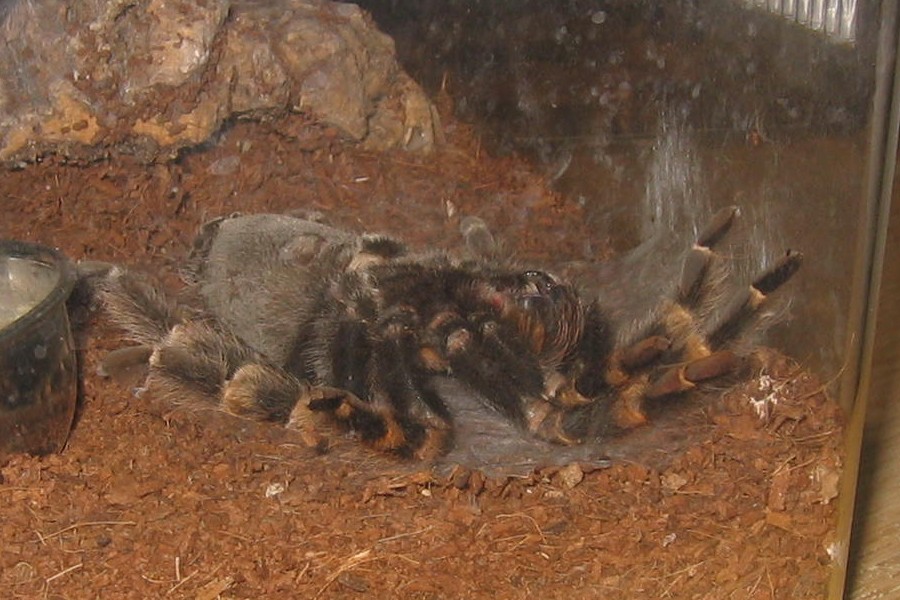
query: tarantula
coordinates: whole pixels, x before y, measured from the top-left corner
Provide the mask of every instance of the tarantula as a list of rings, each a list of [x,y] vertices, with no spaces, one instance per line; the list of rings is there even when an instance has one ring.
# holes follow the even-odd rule
[[[726,208],[716,214],[687,253],[679,285],[635,334],[624,341],[600,301],[584,299],[573,286],[544,271],[515,268],[494,257],[457,258],[447,253],[414,253],[397,240],[379,235],[356,235],[307,220],[278,215],[234,215],[214,220],[201,228],[185,270],[186,292],[175,302],[159,285],[134,272],[117,267],[104,279],[102,297],[110,315],[138,345],[112,352],[104,363],[108,371],[136,359],[148,363],[145,387],[179,403],[214,402],[228,413],[282,424],[302,431],[310,443],[321,443],[318,432],[324,421],[344,425],[371,447],[406,457],[430,458],[444,454],[454,445],[454,406],[442,396],[434,382],[440,375],[456,379],[478,394],[488,406],[533,437],[570,446],[612,430],[627,430],[646,422],[645,402],[678,395],[736,372],[741,358],[737,343],[759,318],[768,296],[791,278],[801,263],[801,254],[788,251],[721,309],[722,261],[714,249],[734,223],[738,209]]]

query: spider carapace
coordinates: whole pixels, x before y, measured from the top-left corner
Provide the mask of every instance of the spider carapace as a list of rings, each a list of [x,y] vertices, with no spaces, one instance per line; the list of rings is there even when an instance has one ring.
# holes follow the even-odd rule
[[[353,431],[368,446],[406,457],[431,458],[447,453],[457,437],[454,406],[434,384],[440,377],[457,379],[525,435],[568,446],[646,423],[645,403],[680,395],[733,375],[752,346],[742,343],[762,319],[768,297],[792,277],[801,263],[801,254],[788,251],[735,294],[723,293],[730,269],[715,248],[731,228],[739,211],[728,207],[716,213],[687,252],[680,281],[641,325],[613,323],[602,303],[547,272],[518,268],[492,253],[462,258],[443,252],[419,253],[386,236],[350,233],[307,220],[281,215],[234,215],[211,221],[201,229],[184,269],[187,287],[175,298],[149,277],[117,266],[102,282],[102,298],[109,313],[136,345],[112,353],[106,360],[107,371],[137,356],[148,364],[145,387],[178,403],[213,403],[231,414],[279,423],[300,430],[308,441],[322,444],[321,430],[336,425]]]

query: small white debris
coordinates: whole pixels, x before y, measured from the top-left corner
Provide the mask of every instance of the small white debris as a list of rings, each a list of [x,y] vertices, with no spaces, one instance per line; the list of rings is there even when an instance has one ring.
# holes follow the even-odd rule
[[[554,33],[555,41],[559,44],[561,44],[569,34],[568,28],[564,25],[558,28]]]
[[[828,555],[833,562],[838,563],[838,566],[843,566],[845,558],[845,549],[843,544],[839,541],[834,541],[827,545],[825,549]]]
[[[662,541],[662,545],[664,548],[670,546],[675,541],[677,537],[676,533],[673,532],[668,534],[664,537]]]
[[[782,400],[781,391],[785,384],[784,382],[778,382],[767,374],[763,373],[759,377],[757,381],[757,389],[760,394],[765,394],[760,398],[750,398],[751,405],[761,420],[767,420],[771,417],[772,408]]]
[[[265,493],[265,498],[271,498],[280,494],[284,492],[286,488],[282,483],[272,483],[267,486]]]
[[[685,476],[674,472],[663,474],[660,478],[662,486],[666,489],[673,492],[678,490],[685,486],[688,482],[688,480]]]
[[[812,471],[809,476],[811,481],[819,484],[819,502],[826,505],[838,497],[839,493],[840,475],[836,469],[827,465],[819,464]]]

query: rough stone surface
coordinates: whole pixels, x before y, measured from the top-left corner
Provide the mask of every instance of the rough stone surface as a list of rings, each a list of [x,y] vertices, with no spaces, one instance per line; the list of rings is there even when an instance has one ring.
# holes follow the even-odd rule
[[[88,0],[72,4],[19,0],[0,9],[0,160],[15,163],[53,152],[77,159],[98,158],[110,152],[125,152],[149,161],[169,158],[183,148],[205,143],[231,118],[271,119],[299,112],[312,118],[321,128],[374,149],[401,147],[411,150],[429,150],[434,143],[433,108],[419,87],[397,66],[392,39],[377,30],[367,14],[354,5],[314,0],[276,0],[269,2],[214,0],[154,0],[138,3],[126,0]]]

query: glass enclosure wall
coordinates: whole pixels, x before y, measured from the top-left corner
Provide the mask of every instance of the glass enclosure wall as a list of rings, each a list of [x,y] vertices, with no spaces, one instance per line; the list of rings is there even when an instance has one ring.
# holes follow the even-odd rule
[[[583,205],[590,231],[576,255],[559,257],[555,268],[563,268],[635,312],[646,309],[640,300],[663,279],[673,278],[671,254],[677,253],[714,209],[737,204],[743,213],[745,236],[731,248],[735,262],[749,276],[789,248],[805,253],[804,267],[773,315],[789,323],[771,330],[769,341],[818,374],[849,415],[855,395],[860,330],[872,245],[863,238],[874,234],[872,199],[877,192],[879,134],[873,128],[887,125],[876,109],[876,59],[883,7],[878,2],[737,0],[656,2],[570,0],[566,2],[449,0],[410,2],[367,0],[361,3],[394,39],[403,65],[434,95],[451,97],[457,115],[476,125],[483,144],[495,153],[515,152],[532,158],[553,179],[558,190]],[[894,64],[890,52],[881,63]]]
[[[778,328],[776,344],[832,380],[840,372],[846,340],[851,274],[863,184],[867,126],[874,84],[874,20],[864,5],[855,10],[855,42],[813,30],[785,16],[739,2],[484,2],[459,0],[448,2],[362,2],[384,30],[394,37],[402,63],[432,92],[447,90],[460,117],[478,124],[485,145],[493,151],[525,153],[544,166],[560,190],[584,203],[592,234],[578,256],[564,257],[589,272],[587,279],[601,283],[608,271],[591,271],[588,265],[639,247],[666,256],[712,210],[725,205],[739,205],[752,232],[738,250],[743,265],[751,272],[789,247],[808,255],[790,302],[791,328]]]
[[[62,453],[50,457],[0,456],[0,599],[79,589],[94,597],[347,597],[468,597],[709,598],[838,600],[849,582],[900,577],[899,556],[900,404],[871,376],[873,363],[899,373],[889,336],[874,344],[878,328],[897,328],[885,307],[900,284],[880,285],[900,121],[899,0],[87,0],[0,0],[0,236],[60,248],[83,276],[69,305],[82,359],[79,417]],[[0,394],[0,411],[21,414],[22,398]]]

